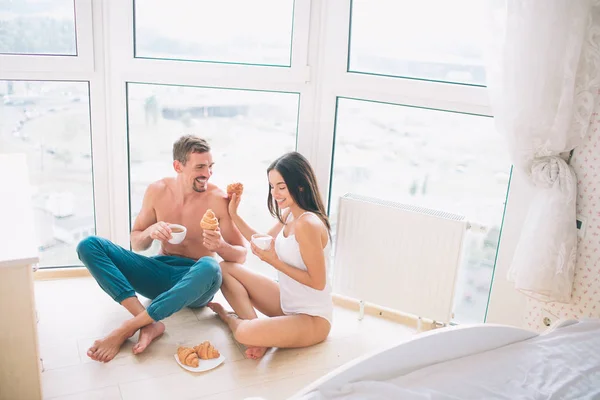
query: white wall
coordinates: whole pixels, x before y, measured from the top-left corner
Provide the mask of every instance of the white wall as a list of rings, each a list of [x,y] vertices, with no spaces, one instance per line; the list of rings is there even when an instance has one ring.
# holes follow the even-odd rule
[[[544,317],[548,316],[548,312],[553,316],[563,319],[600,318],[600,115],[600,105],[598,105],[592,119],[588,134],[575,152],[571,163],[577,175],[578,181],[577,215],[585,220],[585,236],[579,239],[574,283],[571,302],[567,304],[559,303],[542,303],[533,299],[527,299],[524,315],[524,323],[527,328],[538,330],[542,330],[547,327],[543,324]]]

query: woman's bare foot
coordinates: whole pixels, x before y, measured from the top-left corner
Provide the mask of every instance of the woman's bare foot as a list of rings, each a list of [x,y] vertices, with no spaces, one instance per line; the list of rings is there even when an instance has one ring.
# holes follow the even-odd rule
[[[222,304],[212,302],[207,304],[209,308],[219,315],[219,316],[230,328],[233,334],[235,335],[236,330],[241,320],[239,318],[235,313],[226,311]],[[265,354],[268,349],[267,347],[246,346],[247,348],[245,352],[246,356],[251,359],[259,359]]]
[[[109,362],[118,354],[121,347],[124,342],[135,333],[124,329],[122,327],[115,330],[103,339],[95,341],[86,354],[94,360],[101,362]]]
[[[251,347],[247,347],[247,349],[245,353],[248,358],[257,360],[263,357],[266,352],[269,349],[266,347],[257,347],[249,346]]]
[[[214,312],[217,313],[222,320],[227,323],[228,321],[228,317],[237,317],[235,313],[226,311],[224,307],[219,303],[214,302],[210,302],[206,305]]]
[[[210,302],[207,305],[211,310],[218,314],[222,321],[226,323],[235,337],[235,335],[237,328],[242,320],[238,317],[235,313],[226,311],[224,307],[220,303]]]
[[[139,354],[143,352],[152,341],[160,336],[164,333],[165,329],[165,325],[161,322],[156,322],[149,325],[147,325],[141,328],[138,343],[133,346],[132,350],[134,354]]]

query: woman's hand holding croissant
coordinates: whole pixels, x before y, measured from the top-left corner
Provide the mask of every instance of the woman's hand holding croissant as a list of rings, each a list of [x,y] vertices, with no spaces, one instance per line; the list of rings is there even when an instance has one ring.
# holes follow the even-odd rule
[[[238,193],[233,193],[229,202],[228,209],[230,216],[232,217],[237,215],[238,208],[241,200],[241,197],[236,194]]]

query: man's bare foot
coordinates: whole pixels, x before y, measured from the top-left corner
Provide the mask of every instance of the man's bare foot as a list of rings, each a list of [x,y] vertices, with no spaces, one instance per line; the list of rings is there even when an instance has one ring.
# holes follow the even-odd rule
[[[264,356],[264,355],[268,349],[267,347],[255,347],[251,346],[246,349],[245,354],[248,358],[252,359],[257,360]]]
[[[94,360],[101,362],[108,362],[114,358],[118,353],[122,344],[136,332],[125,331],[127,330],[121,328],[116,329],[103,339],[95,341],[86,354]]]
[[[140,331],[138,343],[133,346],[132,350],[134,354],[139,354],[144,351],[151,342],[163,334],[165,330],[165,325],[161,322],[156,322],[149,325],[142,327]]]

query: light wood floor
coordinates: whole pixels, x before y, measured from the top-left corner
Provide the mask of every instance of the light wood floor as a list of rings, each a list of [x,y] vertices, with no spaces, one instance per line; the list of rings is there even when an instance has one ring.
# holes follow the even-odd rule
[[[42,375],[44,395],[46,399],[81,400],[179,399],[232,400],[256,396],[269,400],[286,399],[309,383],[349,360],[375,350],[412,337],[416,330],[393,322],[368,315],[360,322],[356,312],[336,306],[332,331],[325,343],[304,349],[273,349],[260,361],[246,359],[224,324],[208,309],[196,310],[184,309],[164,321],[167,328],[166,333],[145,352],[135,357],[131,352],[131,346],[137,339],[136,335],[128,342],[114,360],[106,364],[94,362],[86,356],[86,350],[95,339],[102,337],[129,317],[128,313],[105,294],[91,278],[35,281],[35,293],[39,320],[38,329],[44,371]],[[209,339],[227,359],[216,369],[203,373],[191,373],[178,366],[173,356],[178,345],[194,345]]]

